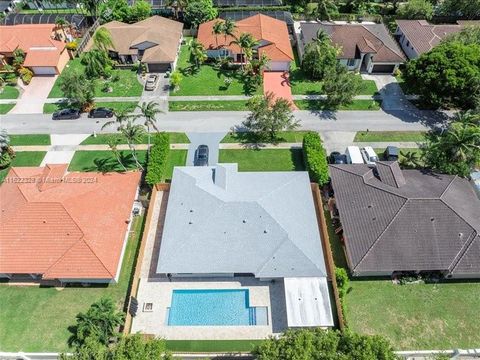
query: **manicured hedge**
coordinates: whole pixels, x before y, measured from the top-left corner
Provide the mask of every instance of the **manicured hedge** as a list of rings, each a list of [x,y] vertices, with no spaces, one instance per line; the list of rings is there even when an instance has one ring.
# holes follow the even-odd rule
[[[170,148],[170,141],[168,133],[159,133],[154,135],[153,140],[153,145],[150,150],[148,157],[147,171],[145,181],[146,179],[147,184],[152,185],[162,182],[164,179],[166,171],[167,159],[169,154]]]
[[[326,152],[323,146],[322,141],[318,133],[314,132],[308,132],[303,139],[303,149],[305,164],[310,176],[310,179],[315,182],[322,186],[329,182],[329,178],[327,158]]]

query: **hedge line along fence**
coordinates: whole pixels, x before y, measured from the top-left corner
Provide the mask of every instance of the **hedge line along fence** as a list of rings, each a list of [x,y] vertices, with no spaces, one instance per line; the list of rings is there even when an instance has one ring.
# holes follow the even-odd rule
[[[170,138],[168,133],[158,133],[153,136],[153,145],[148,156],[147,169],[145,180],[150,186],[160,183],[164,180],[166,173],[168,156],[170,151]]]
[[[314,132],[307,132],[303,139],[303,152],[306,169],[309,173],[311,180],[322,186],[328,183],[330,179],[328,168],[327,156],[321,139],[318,133]]]

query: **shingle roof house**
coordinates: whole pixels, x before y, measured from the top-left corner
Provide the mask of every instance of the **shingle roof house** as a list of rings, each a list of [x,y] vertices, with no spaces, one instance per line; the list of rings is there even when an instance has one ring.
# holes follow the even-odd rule
[[[327,275],[321,241],[308,174],[304,172],[237,172],[237,164],[219,164],[214,167],[176,167],[173,175],[158,260],[157,273],[175,275],[228,276],[239,274],[250,274],[259,279],[285,279],[286,292],[304,291],[305,303],[298,304],[298,295],[292,302],[292,307],[307,306],[307,296],[315,293],[314,309],[307,311],[312,317],[305,322],[322,321],[315,326],[332,326],[331,308],[328,298]]]
[[[341,48],[341,52],[338,57],[340,62],[346,65],[350,70],[361,71],[365,71],[369,73],[391,73],[401,64],[405,61],[405,57],[395,41],[388,31],[384,24],[340,24],[328,22],[302,22],[300,25],[300,33],[297,33],[299,50],[303,57],[304,47],[313,40],[321,30],[325,31],[329,36],[333,44]]]
[[[459,278],[480,277],[480,202],[472,186],[467,180],[454,176],[437,174],[416,170],[401,170],[397,162],[377,162],[374,168],[364,165],[331,165],[330,170],[335,197],[335,202],[339,212],[344,234],[347,259],[353,274],[359,276],[389,275],[396,271],[442,271],[446,276]]]
[[[43,167],[16,167],[11,169],[0,188],[1,210],[0,225],[0,275],[5,278],[20,274],[30,274],[37,279],[57,279],[67,282],[113,282],[118,278],[133,204],[141,174],[137,172],[103,174],[90,172],[86,173],[67,172],[68,165],[47,165]]]

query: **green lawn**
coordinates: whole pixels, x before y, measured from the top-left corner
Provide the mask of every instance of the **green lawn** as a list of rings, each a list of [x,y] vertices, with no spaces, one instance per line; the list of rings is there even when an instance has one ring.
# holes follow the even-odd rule
[[[177,166],[185,166],[188,152],[187,150],[171,150],[169,153],[167,161],[167,168],[166,173],[165,180],[171,180],[173,173],[174,167]]]
[[[10,145],[13,146],[17,146],[40,145],[51,145],[50,136],[49,134],[29,134],[25,135],[9,135],[10,139]]]
[[[213,95],[250,95],[253,93],[262,93],[262,85],[252,91],[245,83],[239,71],[216,69],[213,65],[207,64],[202,65],[196,73],[191,74],[189,61],[190,53],[187,45],[182,45],[178,61],[177,69],[182,73],[183,77],[178,90],[175,92],[171,91],[170,95],[175,96]],[[234,81],[227,87],[225,86],[224,79],[228,77]]]
[[[355,100],[350,104],[345,106],[341,106],[336,110],[379,110],[381,105],[381,101],[375,100]],[[326,106],[325,101],[319,100],[295,100],[294,102],[300,110],[309,110],[314,111],[329,110],[333,110]]]
[[[15,166],[19,167],[24,166],[39,166],[45,156],[46,152],[36,151],[34,152],[16,152],[15,157],[11,163],[10,167],[0,170],[0,182],[3,182],[3,180],[6,176],[11,166],[15,167]],[[0,339],[2,338],[0,333]],[[2,316],[0,315],[0,320]],[[1,311],[0,309],[0,313],[1,315]],[[0,326],[1,328],[1,321]]]
[[[143,86],[138,80],[135,72],[130,70],[117,70],[112,71],[113,76],[119,75],[119,80],[115,82],[111,82],[111,84],[113,91],[109,93],[102,91],[102,85],[103,81],[99,79],[95,81],[95,97],[133,97],[142,95]],[[77,58],[70,61],[65,68],[62,73],[57,79],[48,97],[51,98],[62,98],[64,95],[60,88],[60,84],[64,76],[68,73],[74,71],[84,72],[84,65],[82,65],[79,58]]]
[[[425,142],[425,132],[417,131],[364,131],[362,132],[357,132],[354,139],[354,142]]]
[[[123,144],[127,143],[121,134],[117,134],[113,133],[114,134],[97,134],[95,138],[93,135],[84,140],[80,145],[88,145],[107,144],[109,139],[117,137],[121,139]],[[174,144],[187,143],[191,143],[185,133],[171,132],[167,134],[169,134],[170,139],[170,143]],[[144,135],[140,143],[143,144],[148,144],[148,135]],[[154,135],[152,132],[152,139]]]
[[[437,284],[395,285],[389,280],[361,281],[351,281],[351,290],[346,297],[347,315],[348,324],[353,331],[365,334],[380,334],[390,339],[397,350],[418,349],[433,349],[476,348],[480,342],[480,323],[478,319],[478,309],[480,309],[480,282],[471,282],[457,283],[453,282]]]
[[[248,111],[246,104],[246,101],[240,100],[231,100],[227,101],[169,101],[169,111]]]
[[[105,107],[113,109],[115,111],[123,111],[132,112],[136,107],[138,103],[136,102],[95,102],[95,107]],[[43,113],[52,113],[58,110],[63,109],[69,107],[67,103],[45,103],[43,109]]]
[[[0,92],[0,99],[17,99],[19,96],[19,91],[16,87],[7,85],[3,87],[3,91]]]
[[[67,287],[59,290],[49,287],[12,287],[0,284],[0,298],[2,302],[0,309],[0,335],[2,351],[47,352],[67,351],[67,340],[70,335],[68,327],[75,324],[75,316],[80,312],[85,312],[91,304],[104,296],[111,297],[117,304],[119,309],[122,309],[124,304],[143,227],[143,216],[134,218],[132,226],[132,232],[127,245],[118,284],[107,286],[103,285],[84,287]]]
[[[276,142],[294,143],[299,143],[303,141],[303,138],[307,131],[282,131],[278,132]],[[221,143],[248,143],[255,142],[255,138],[252,138],[252,134],[247,132],[239,132],[235,133],[229,133],[222,139]]]
[[[7,114],[11,109],[12,111],[13,107],[17,104],[0,104],[0,115],[2,115]]]
[[[254,347],[262,342],[262,340],[167,340],[167,348],[173,352],[250,352]]]
[[[219,157],[219,163],[238,163],[239,171],[305,171],[302,150],[300,149],[271,149],[255,150],[247,149],[245,150],[220,150]]]

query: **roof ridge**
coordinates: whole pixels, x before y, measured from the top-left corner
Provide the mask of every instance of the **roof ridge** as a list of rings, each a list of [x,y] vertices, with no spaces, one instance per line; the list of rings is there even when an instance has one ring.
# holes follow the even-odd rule
[[[115,277],[115,273],[114,275],[110,270],[108,270],[105,264],[99,257],[97,254],[90,245],[88,241],[87,241],[85,236],[80,240],[84,240],[83,241],[93,254],[96,257],[107,272],[109,274],[113,277]],[[127,237],[127,241],[128,243],[128,239]],[[129,236],[129,235],[130,234],[126,235]]]
[[[478,236],[478,234],[476,230],[469,236],[473,238],[472,239],[467,241],[462,247],[455,257],[452,262],[448,268],[451,274],[456,268],[461,261],[466,255]]]
[[[393,49],[385,44],[385,42],[383,41],[376,35],[371,31],[363,24],[362,23],[362,27],[363,27],[371,34],[380,41],[382,45],[390,50],[402,58],[403,56],[396,51],[398,50]],[[396,41],[387,29],[387,31],[386,32],[388,37],[390,37],[397,45]],[[378,54],[378,51],[377,52]]]
[[[445,188],[441,195],[440,194],[439,199],[443,200],[442,199],[442,198],[448,190],[452,184],[457,178],[457,174],[456,176],[455,174],[449,183]]]

